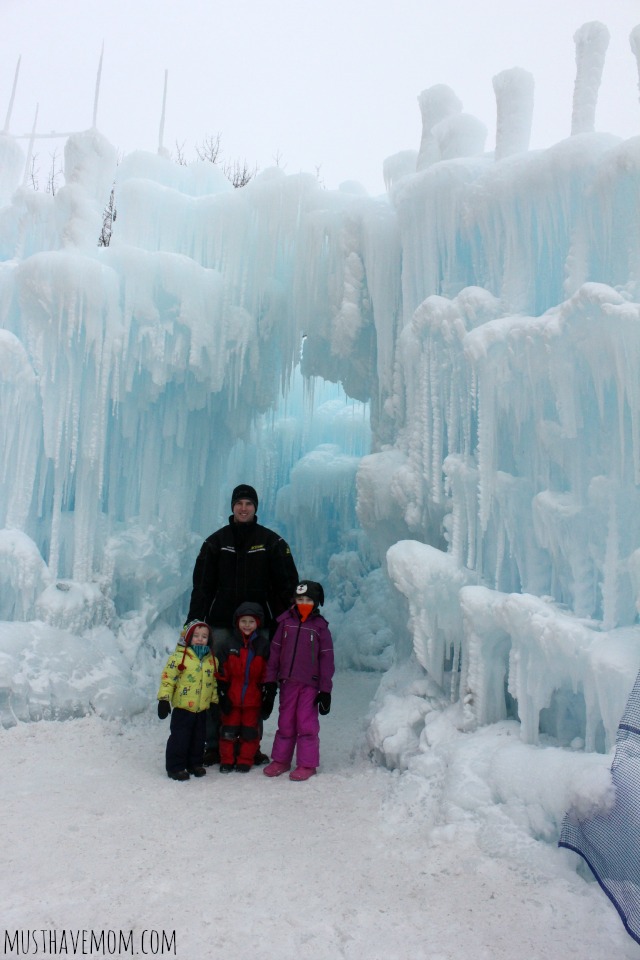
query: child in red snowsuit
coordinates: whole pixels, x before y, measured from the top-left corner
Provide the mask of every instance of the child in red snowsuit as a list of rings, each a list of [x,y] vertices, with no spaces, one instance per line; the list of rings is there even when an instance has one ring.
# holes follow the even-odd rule
[[[221,722],[219,747],[220,753],[220,772],[227,773],[233,771],[248,772],[254,764],[254,758],[260,742],[260,720],[262,700],[261,686],[264,680],[269,650],[269,640],[257,631],[265,619],[261,605],[246,601],[235,610],[233,634],[215,650],[220,664],[217,675]]]

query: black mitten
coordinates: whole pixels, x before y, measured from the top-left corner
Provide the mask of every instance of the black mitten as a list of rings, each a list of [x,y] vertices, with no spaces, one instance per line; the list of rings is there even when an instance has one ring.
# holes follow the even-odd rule
[[[317,695],[314,701],[314,704],[318,705],[320,715],[325,715],[329,714],[331,705],[331,693],[320,691]]]
[[[229,689],[229,683],[218,681],[217,690],[218,688],[218,702],[221,714],[227,715],[231,712],[232,706],[228,693]]]
[[[171,711],[171,707],[169,701],[164,699],[158,701],[158,705],[157,709],[158,717],[162,720],[169,716]]]
[[[264,721],[269,718],[273,710],[277,689],[277,683],[273,682],[269,682],[262,685],[262,701],[261,716]]]

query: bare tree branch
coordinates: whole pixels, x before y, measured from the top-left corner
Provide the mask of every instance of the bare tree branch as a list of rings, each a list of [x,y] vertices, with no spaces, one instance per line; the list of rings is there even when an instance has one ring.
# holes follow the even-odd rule
[[[184,154],[184,145],[186,141],[184,141],[180,145],[176,139],[175,143],[176,151],[176,155],[175,162],[181,165],[187,166],[187,161]]]
[[[37,155],[32,155],[29,176],[29,180],[34,191],[39,191],[39,184],[38,175],[39,169],[36,165]]]
[[[58,149],[56,148],[50,155],[51,162],[47,182],[46,192],[54,196],[56,192],[58,179],[62,174],[62,170],[57,166],[58,156]]]
[[[257,174],[257,167],[250,169],[245,161],[234,160],[232,164],[223,164],[222,171],[235,188],[239,188],[244,186]]]
[[[214,164],[218,163],[221,156],[221,136],[218,132],[215,136],[211,135],[207,135],[200,146],[196,144],[195,148],[197,156],[201,160],[206,160]]]

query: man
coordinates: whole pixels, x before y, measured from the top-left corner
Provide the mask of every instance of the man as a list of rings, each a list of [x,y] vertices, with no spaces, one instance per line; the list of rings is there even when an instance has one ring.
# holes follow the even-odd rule
[[[239,484],[232,493],[230,522],[204,541],[194,567],[192,592],[187,622],[196,619],[210,624],[213,632],[214,651],[232,637],[233,614],[240,604],[247,601],[260,604],[265,612],[265,621],[261,629],[270,638],[275,629],[275,619],[290,606],[299,577],[289,546],[280,536],[257,522],[258,496],[254,488],[246,484]],[[219,717],[213,707],[207,733],[207,750],[204,762],[209,765],[217,762]],[[256,763],[269,759],[259,752]]]

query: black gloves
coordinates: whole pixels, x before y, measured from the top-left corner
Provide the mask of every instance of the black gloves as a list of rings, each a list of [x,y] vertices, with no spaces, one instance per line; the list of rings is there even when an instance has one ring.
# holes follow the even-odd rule
[[[170,715],[171,709],[170,704],[168,700],[159,700],[157,709],[158,717],[163,720]]]
[[[227,715],[232,711],[232,705],[228,694],[229,688],[229,683],[218,681],[217,687],[218,691],[218,701],[221,713]]]
[[[331,705],[331,693],[319,691],[314,701],[314,704],[318,705],[320,715],[325,715],[329,714]]]
[[[263,720],[268,719],[272,713],[277,691],[277,682],[269,682],[262,685],[262,703],[261,716]]]

